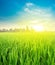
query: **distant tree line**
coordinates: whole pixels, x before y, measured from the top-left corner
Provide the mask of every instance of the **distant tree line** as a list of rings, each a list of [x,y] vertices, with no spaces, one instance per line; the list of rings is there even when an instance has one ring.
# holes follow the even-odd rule
[[[30,31],[28,27],[28,26],[25,28],[19,28],[11,29],[13,28],[9,29],[7,29],[3,28],[5,29],[0,29],[0,32],[19,32]]]

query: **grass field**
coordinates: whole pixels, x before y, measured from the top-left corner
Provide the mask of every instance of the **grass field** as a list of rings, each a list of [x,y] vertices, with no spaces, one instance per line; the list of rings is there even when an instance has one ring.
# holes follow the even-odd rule
[[[32,32],[4,32],[0,33],[0,65],[55,65],[55,32],[38,32],[40,33]]]

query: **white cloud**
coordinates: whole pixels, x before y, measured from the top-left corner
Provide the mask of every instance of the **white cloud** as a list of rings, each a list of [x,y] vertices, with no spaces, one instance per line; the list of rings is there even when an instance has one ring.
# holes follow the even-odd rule
[[[25,6],[29,7],[35,5],[32,3],[29,2],[25,4],[27,5]]]
[[[50,12],[50,11],[43,9],[35,8],[37,9],[32,9],[32,10],[28,8],[25,8],[24,11],[28,13],[30,16],[30,14],[33,15],[40,17],[44,17],[42,18],[47,17],[51,17],[52,15]]]
[[[30,13],[32,12],[28,9],[30,8],[25,8],[24,11]]]
[[[26,3],[24,10],[26,13],[29,13],[27,14],[38,18],[39,17],[44,19],[45,18],[51,18],[52,16],[51,12],[51,8],[41,8],[32,3]],[[32,7],[30,9],[30,6],[34,6]],[[27,6],[29,7],[26,7]]]

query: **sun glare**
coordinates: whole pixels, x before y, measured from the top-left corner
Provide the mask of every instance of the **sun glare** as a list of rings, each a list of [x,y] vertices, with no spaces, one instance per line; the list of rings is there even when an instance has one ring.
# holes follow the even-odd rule
[[[33,25],[32,28],[36,31],[44,31],[44,27],[40,25]]]

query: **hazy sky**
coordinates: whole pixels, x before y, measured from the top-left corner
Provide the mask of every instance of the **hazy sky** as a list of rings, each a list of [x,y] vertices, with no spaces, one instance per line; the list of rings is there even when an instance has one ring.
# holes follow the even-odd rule
[[[55,29],[55,0],[0,0],[0,28],[5,27],[13,27],[11,26],[16,27],[19,25],[24,25],[24,24],[28,25],[35,24],[33,25],[39,24],[43,25],[47,28]]]

